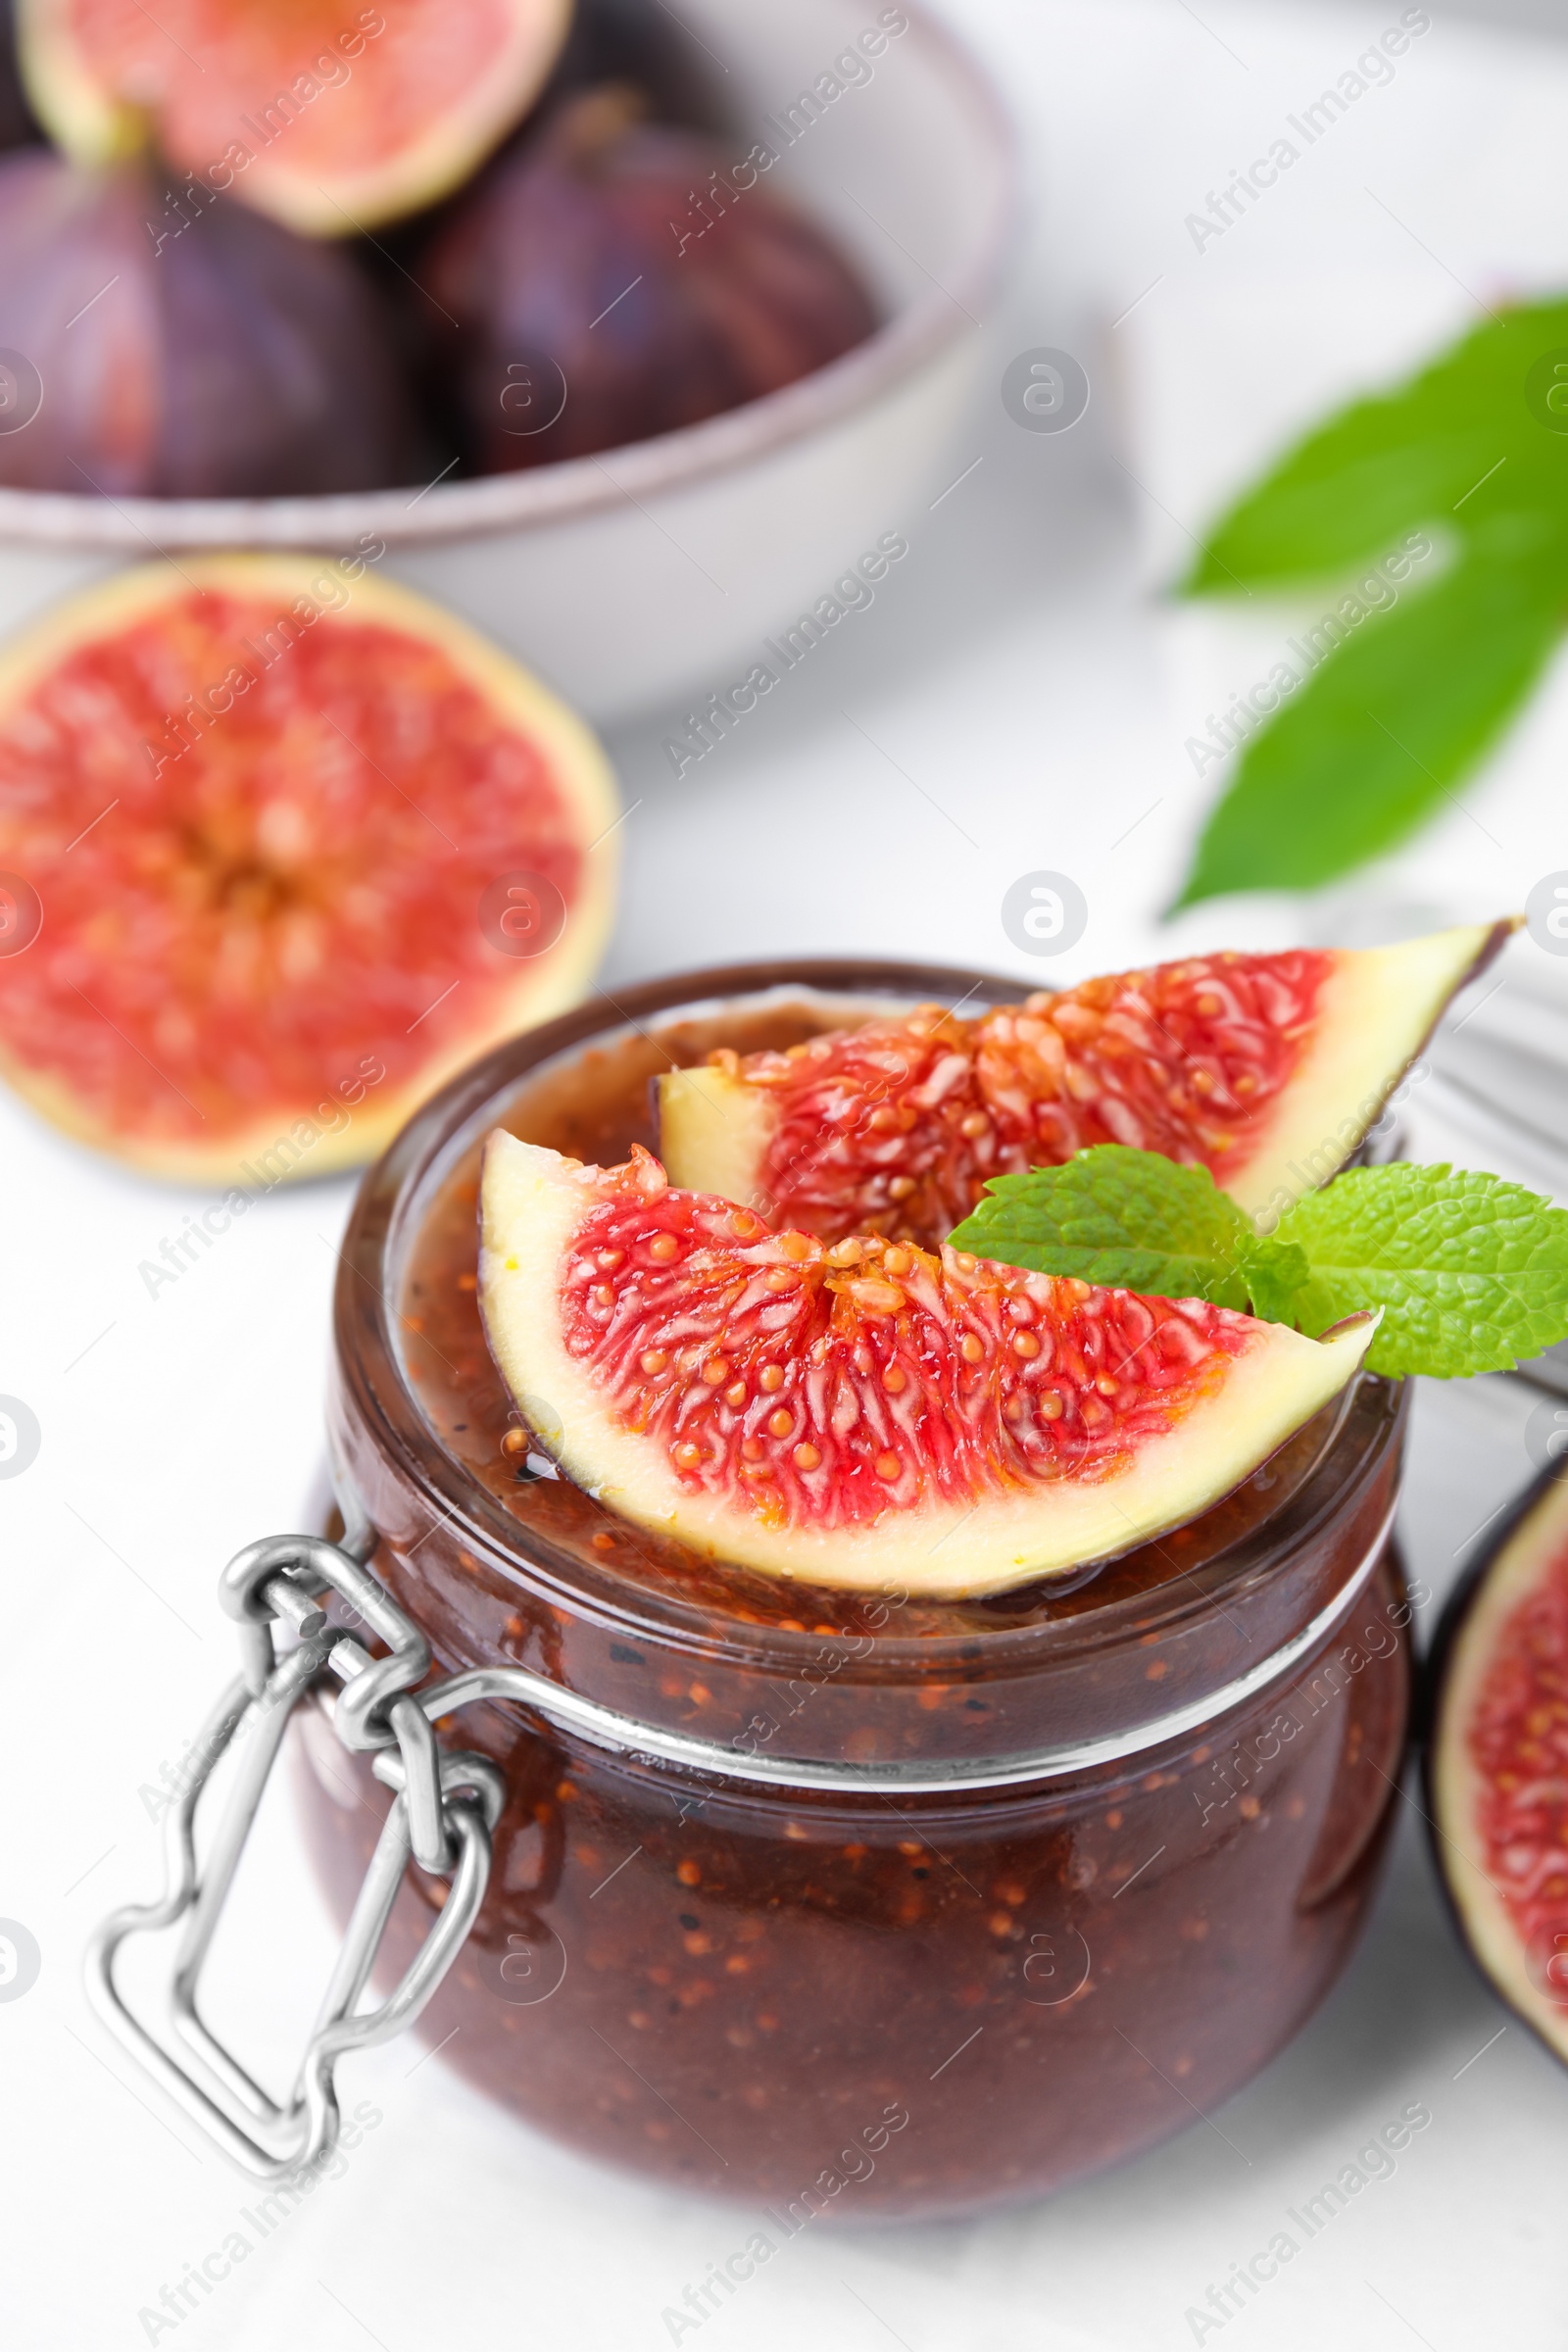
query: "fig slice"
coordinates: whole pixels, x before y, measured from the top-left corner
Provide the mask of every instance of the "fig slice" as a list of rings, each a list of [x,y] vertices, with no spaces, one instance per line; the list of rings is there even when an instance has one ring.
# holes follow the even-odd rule
[[[0,1070],[44,1113],[74,1134],[168,1178],[261,1187],[373,1157],[423,1097],[481,1051],[577,1001],[608,933],[614,889],[616,792],[602,752],[586,728],[513,660],[434,605],[366,569],[382,550],[348,559],[231,556],[138,567],[68,602],[0,655]]]
[[[829,1239],[869,1229],[933,1247],[971,1211],[992,1176],[1063,1162],[1084,1147],[1112,1141],[1203,1166],[1266,1229],[1295,1199],[1325,1181],[1354,1152],[1457,989],[1487,964],[1514,925],[1502,922],[1451,930],[1380,950],[1207,955],[1096,979],[966,1021],[934,1004],[779,1051],[716,1054],[710,1067],[669,1072],[660,1081],[660,1147],[674,1184],[714,1192]]]
[[[161,0],[155,13],[136,0],[18,0],[19,39],[24,77],[36,114],[58,145],[76,162],[99,167],[138,141],[150,120],[167,160],[215,193],[225,190],[303,234],[337,237],[417,211],[461,185],[520,119],[550,74],[569,28],[571,0],[384,0],[363,9],[330,0]]]
[[[1486,1978],[1559,2059],[1568,2064],[1568,1480],[1554,1463],[1532,1489],[1462,1580],[1444,1614],[1430,1669],[1433,1699],[1426,1766],[1429,1815],[1438,1869],[1462,1937]]]
[[[1348,1383],[1375,1325],[1359,1317],[1320,1343],[1202,1302],[1152,1299],[865,1236],[830,1248],[801,1232],[770,1233],[749,1209],[670,1186],[659,1161],[638,1147],[620,1168],[589,1167],[497,1130],[486,1143],[481,1185],[480,1302],[491,1350],[519,1412],[568,1476],[623,1518],[727,1562],[820,1585],[956,1597],[998,1592],[1118,1554],[1196,1516],[1236,1487]]]

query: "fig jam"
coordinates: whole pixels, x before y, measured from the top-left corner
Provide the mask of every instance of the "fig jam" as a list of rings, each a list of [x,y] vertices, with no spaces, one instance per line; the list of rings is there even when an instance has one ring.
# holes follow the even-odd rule
[[[519,1039],[447,1088],[366,1181],[342,1254],[332,1423],[338,1461],[382,1537],[375,1569],[428,1638],[440,1671],[514,1661],[638,1720],[712,1743],[711,1771],[606,1752],[502,1702],[464,1709],[441,1736],[496,1757],[510,1786],[480,1920],[419,2029],[456,2068],[577,2149],[698,2188],[762,2202],[772,2243],[818,2215],[850,2220],[966,2213],[1050,2190],[1157,2142],[1245,2083],[1302,2023],[1345,1964],[1377,1880],[1407,1717],[1409,1607],[1388,1535],[1403,1428],[1400,1391],[1369,1376],[1226,1500],[1176,1534],[1073,1577],[973,1601],[838,1592],[726,1567],[622,1523],[529,1453],[485,1344],[475,1297],[477,1154],[491,1125],[605,1164],[652,1135],[647,1080],[720,1046],[786,1045],[877,1008],[933,998],[1016,1002],[1010,983],[905,966],[830,965],[732,972],[654,984]],[[344,1912],[359,1885],[388,1796],[318,1714],[305,1722],[310,1822],[318,1858]],[[1001,1787],[889,1792],[757,1786],[724,1767],[758,1754],[821,1764],[1036,1761]],[[412,1868],[386,1941],[388,1967],[408,1964],[444,1890]]]

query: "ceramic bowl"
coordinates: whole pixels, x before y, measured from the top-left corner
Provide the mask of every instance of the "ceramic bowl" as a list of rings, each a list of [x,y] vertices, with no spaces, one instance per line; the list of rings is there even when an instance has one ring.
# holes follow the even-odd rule
[[[993,86],[951,32],[913,7],[845,0],[682,0],[681,24],[722,73],[737,164],[762,139],[780,153],[769,178],[829,225],[879,296],[884,323],[863,346],[781,391],[700,424],[603,454],[514,473],[337,497],[163,500],[0,490],[0,629],[18,626],[59,596],[129,563],[205,547],[348,551],[368,539],[385,542],[384,567],[460,612],[529,663],[573,704],[600,720],[726,687],[761,655],[761,641],[820,599],[885,534],[908,533],[923,514],[982,357],[981,320],[1004,265],[1017,211],[1017,157],[1010,126]]]

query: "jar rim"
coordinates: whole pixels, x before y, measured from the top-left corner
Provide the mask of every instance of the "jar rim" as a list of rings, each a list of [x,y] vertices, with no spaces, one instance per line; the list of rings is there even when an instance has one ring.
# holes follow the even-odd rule
[[[521,1085],[583,1051],[646,1032],[646,1022],[807,998],[855,1014],[934,1000],[984,1006],[1021,1003],[1037,984],[1004,975],[893,958],[784,958],[678,972],[596,997],[574,1010],[508,1041],[459,1073],[416,1112],[362,1181],[339,1251],[333,1322],[338,1369],[363,1422],[432,1515],[539,1599],[609,1629],[707,1658],[790,1671],[821,1647],[820,1633],[716,1615],[711,1608],[594,1566],[518,1522],[440,1441],[414,1392],[394,1327],[403,1256],[431,1199],[453,1164]],[[1172,1633],[1273,1581],[1364,1494],[1404,1420],[1405,1400],[1395,1385],[1365,1374],[1325,1410],[1320,1443],[1286,1494],[1240,1535],[1155,1588],[1027,1624],[964,1625],[934,1634],[877,1631],[870,1658],[847,1662],[843,1681],[879,1680],[951,1656],[987,1678],[1037,1672],[1100,1651]],[[338,1446],[333,1474],[348,1479]]]

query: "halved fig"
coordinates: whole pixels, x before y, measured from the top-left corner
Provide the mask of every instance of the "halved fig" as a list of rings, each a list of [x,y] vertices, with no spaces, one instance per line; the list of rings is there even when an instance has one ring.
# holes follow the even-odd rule
[[[423,1096],[477,1053],[576,1001],[599,956],[612,913],[616,794],[602,752],[585,727],[513,661],[436,606],[366,570],[383,552],[375,542],[351,559],[233,556],[143,567],[70,601],[0,656],[0,1070],[42,1111],[71,1132],[163,1176],[255,1187],[373,1157]]]
[[[1430,1674],[1434,1695],[1427,1759],[1428,1804],[1435,1857],[1462,1936],[1495,1990],[1561,2059],[1568,2063],[1568,1479],[1555,1463],[1532,1489],[1466,1576],[1448,1605],[1435,1644]]]
[[[1381,950],[1211,955],[1100,978],[967,1021],[937,1005],[745,1058],[720,1051],[705,1068],[670,1072],[660,1081],[660,1147],[673,1183],[717,1193],[828,1239],[870,1230],[933,1247],[971,1211],[991,1177],[1039,1165],[1060,1165],[1085,1147],[1113,1141],[1205,1167],[1266,1230],[1292,1201],[1327,1179],[1353,1153],[1457,989],[1488,962],[1513,926],[1507,922],[1456,929]]]
[[[155,12],[135,0],[17,0],[23,72],[35,112],[59,146],[76,162],[101,166],[136,143],[149,120],[168,161],[212,190],[227,191],[304,234],[336,237],[417,211],[462,184],[522,116],[549,74],[569,28],[570,0],[392,0],[355,9],[334,0],[160,0]]]
[[[1321,1342],[1199,1301],[1154,1299],[860,1236],[831,1248],[802,1232],[770,1233],[749,1209],[675,1188],[644,1150],[613,1170],[588,1166],[496,1131],[486,1145],[481,1189],[480,1300],[490,1347],[514,1400],[543,1446],[573,1480],[621,1516],[724,1561],[820,1585],[957,1596],[1001,1591],[1118,1554],[1194,1517],[1232,1490],[1345,1387],[1360,1363],[1375,1323],[1360,1317]]]

